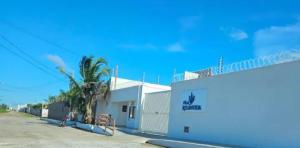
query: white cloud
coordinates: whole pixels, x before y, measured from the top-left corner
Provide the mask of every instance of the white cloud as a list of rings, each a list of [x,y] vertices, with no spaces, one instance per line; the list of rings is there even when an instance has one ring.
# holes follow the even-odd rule
[[[198,25],[200,18],[199,16],[187,16],[189,17],[184,17],[179,19],[179,22],[181,26],[181,30],[183,31],[187,31],[194,28]]]
[[[240,41],[238,40],[243,40],[248,38],[248,34],[246,32],[239,29],[232,29],[229,35],[232,39],[236,40]]]
[[[300,49],[300,22],[297,22],[299,23],[283,26],[272,26],[268,28],[262,29],[259,30],[255,32],[254,37],[254,42],[255,52],[256,56],[262,56],[272,54],[277,52],[284,51],[295,50]]]
[[[173,44],[172,44],[167,47],[167,51],[172,52],[184,52],[185,50],[183,46],[178,42],[177,42]]]
[[[119,47],[122,48],[132,50],[156,50],[157,48],[158,47],[150,43],[145,43],[147,44],[120,44]]]
[[[248,38],[248,34],[244,31],[240,29],[235,28],[231,28],[229,29],[224,27],[220,27],[220,30],[223,32],[227,35],[234,40],[238,41],[243,40]]]
[[[47,59],[55,64],[57,67],[66,68],[66,64],[65,63],[61,57],[57,55],[48,54],[47,56],[46,54]]]
[[[144,50],[154,51],[165,50],[169,52],[184,52],[185,50],[183,46],[180,42],[178,42],[165,46],[157,46],[153,44],[148,43],[146,44],[122,44],[118,46],[121,48],[122,48],[134,51],[146,51]]]

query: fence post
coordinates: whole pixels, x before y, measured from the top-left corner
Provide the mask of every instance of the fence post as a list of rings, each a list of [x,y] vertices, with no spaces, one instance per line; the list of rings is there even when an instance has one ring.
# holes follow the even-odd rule
[[[113,130],[112,135],[114,135],[116,127],[115,129],[115,120],[113,118],[113,128],[112,126]]]

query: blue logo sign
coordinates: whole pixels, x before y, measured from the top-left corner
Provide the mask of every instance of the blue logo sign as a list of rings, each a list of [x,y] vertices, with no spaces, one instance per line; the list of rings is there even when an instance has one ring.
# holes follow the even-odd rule
[[[193,103],[195,102],[195,98],[196,98],[194,94],[193,93],[192,91],[191,93],[188,97],[188,100],[184,100],[183,103],[182,109],[183,111],[190,110],[201,110],[201,105],[194,105]]]

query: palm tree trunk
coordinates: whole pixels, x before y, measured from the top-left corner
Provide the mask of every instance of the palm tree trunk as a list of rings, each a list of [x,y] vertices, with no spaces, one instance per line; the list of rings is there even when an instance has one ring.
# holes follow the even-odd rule
[[[86,104],[85,108],[86,106],[85,118],[85,122],[89,124],[92,123],[92,99],[88,99],[86,103]]]

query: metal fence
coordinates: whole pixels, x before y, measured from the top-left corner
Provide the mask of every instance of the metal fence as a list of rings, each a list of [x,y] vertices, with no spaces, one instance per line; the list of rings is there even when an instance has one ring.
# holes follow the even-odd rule
[[[70,112],[70,108],[67,104],[66,102],[54,102],[56,103],[52,103],[48,105],[48,118],[53,119],[59,120],[63,120],[65,115],[66,115]]]
[[[298,50],[294,50],[292,51],[286,51],[275,54],[274,55],[264,56],[252,59],[242,61],[233,63],[226,65],[220,66],[216,66],[209,68],[211,75],[217,75],[235,72],[252,69],[264,67],[272,65],[300,60],[300,51]],[[185,78],[184,74],[175,74],[173,78],[173,82],[187,80],[190,78]],[[194,77],[190,79],[195,79]]]

